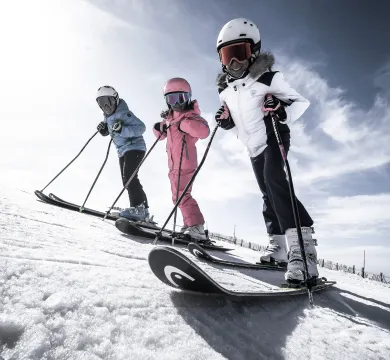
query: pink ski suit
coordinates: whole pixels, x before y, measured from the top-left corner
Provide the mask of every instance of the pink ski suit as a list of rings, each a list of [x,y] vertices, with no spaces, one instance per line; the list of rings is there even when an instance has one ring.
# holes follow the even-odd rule
[[[177,199],[177,190],[180,160],[183,143],[185,141],[184,146],[180,177],[179,192],[178,196],[180,197],[184,189],[190,180],[196,169],[198,164],[197,157],[197,150],[195,145],[198,139],[204,139],[208,137],[210,130],[207,121],[200,116],[200,111],[196,100],[193,100],[193,109],[182,112],[178,112],[170,110],[166,118],[162,122],[155,124],[153,131],[157,138],[162,133],[156,129],[160,123],[160,130],[162,130],[164,123],[168,128],[167,133],[161,136],[160,140],[167,138],[167,142],[166,149],[168,157],[169,177],[171,184],[172,200],[175,205]],[[183,217],[184,226],[190,226],[204,224],[204,218],[195,199],[191,196],[192,184],[188,189],[179,206]]]

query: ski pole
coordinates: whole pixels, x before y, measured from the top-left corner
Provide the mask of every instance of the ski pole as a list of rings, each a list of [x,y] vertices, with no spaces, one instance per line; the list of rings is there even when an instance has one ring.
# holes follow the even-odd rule
[[[307,264],[306,253],[304,247],[299,216],[299,212],[297,204],[291,172],[287,156],[277,125],[277,121],[273,112],[274,111],[269,111],[270,114],[274,131],[280,151],[282,157],[287,171],[289,189],[292,206],[293,215],[297,232],[300,249],[306,273],[304,274],[305,282],[308,292],[310,304],[313,305],[313,298],[311,289],[312,289],[311,277],[309,278],[308,266]],[[272,95],[268,94],[265,96],[268,98],[272,97]]]
[[[84,205],[85,207],[86,202],[90,195],[105,165],[107,161],[109,155],[110,149],[113,139],[111,139],[108,146],[106,156],[104,161],[93,183],[84,201],[79,210],[81,213],[84,209]]]
[[[161,133],[149,150],[144,157],[140,163],[134,171],[129,179],[126,183],[121,191],[107,212],[103,219],[103,221],[105,220],[110,213],[112,209],[132,180],[137,173],[139,169],[150,153],[160,139],[162,135],[162,133]]]
[[[42,192],[60,175],[73,163],[82,152],[88,144],[93,138],[96,134],[97,136],[98,131],[96,131],[93,135],[86,143],[82,148],[78,154],[77,154],[75,158],[73,158],[55,177],[40,191]]]
[[[201,161],[190,180],[183,191],[180,197],[177,201],[172,210],[159,232],[156,233],[156,237],[153,243],[155,246],[162,235],[162,232],[172,216],[175,211],[188,190],[188,189],[192,184],[201,168],[206,158],[212,142],[216,132],[219,126],[219,124],[218,124],[213,131],[213,132]]]
[[[186,143],[185,139],[185,135],[183,135],[182,142],[181,154],[180,156],[179,169],[178,178],[176,196],[176,201],[179,197],[180,181],[181,175],[182,161],[184,149],[184,147]],[[174,214],[174,220],[172,238],[172,246],[174,246],[174,241],[176,229],[177,207]]]

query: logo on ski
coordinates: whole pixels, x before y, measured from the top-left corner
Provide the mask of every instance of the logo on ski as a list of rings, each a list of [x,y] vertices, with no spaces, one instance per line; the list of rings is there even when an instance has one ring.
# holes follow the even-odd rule
[[[191,281],[195,281],[195,279],[181,270],[173,266],[169,265],[164,267],[164,273],[168,281],[172,284],[177,287],[180,287],[180,285],[176,283],[172,277],[172,275],[176,278],[180,280],[184,277],[189,280]]]
[[[193,250],[193,251],[196,256],[201,257],[203,256],[203,253],[200,251],[196,249]]]

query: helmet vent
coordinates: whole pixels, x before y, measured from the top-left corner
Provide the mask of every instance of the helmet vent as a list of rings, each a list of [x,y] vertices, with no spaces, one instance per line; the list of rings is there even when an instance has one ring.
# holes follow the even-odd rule
[[[248,34],[243,33],[238,36],[246,36]]]

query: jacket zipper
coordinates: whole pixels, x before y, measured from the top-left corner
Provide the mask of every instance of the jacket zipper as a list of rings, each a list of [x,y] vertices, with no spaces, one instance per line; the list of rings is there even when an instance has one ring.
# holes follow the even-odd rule
[[[184,133],[183,138],[184,143],[186,154],[186,159],[189,160],[188,144],[187,143],[186,138]]]
[[[173,138],[172,140],[173,136],[172,135],[169,137],[171,140],[169,155],[171,159],[171,165],[172,163],[171,170],[175,169],[174,168],[174,162],[172,154]],[[171,120],[170,125],[172,125],[174,120],[174,114],[172,111],[172,122]],[[167,136],[168,138],[168,134],[167,132]]]
[[[241,127],[243,131],[246,135],[246,136],[250,137],[250,134],[244,125],[243,112],[242,112],[240,100],[241,96],[240,90],[240,86],[242,86],[242,84],[241,84],[237,86],[238,102],[238,106],[240,122]]]

